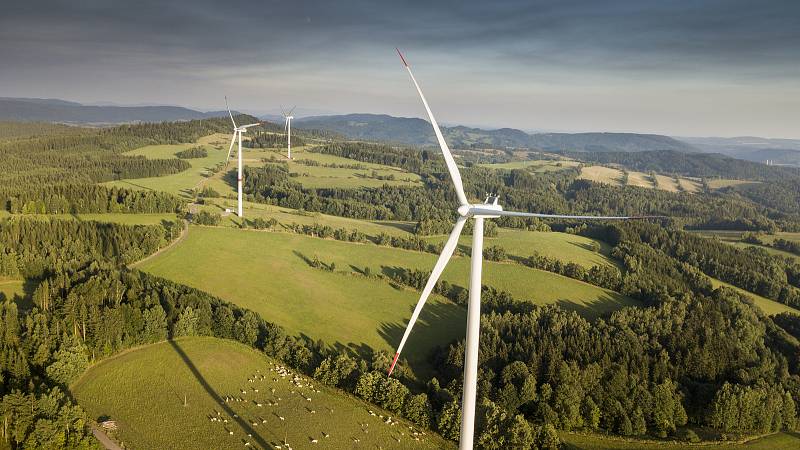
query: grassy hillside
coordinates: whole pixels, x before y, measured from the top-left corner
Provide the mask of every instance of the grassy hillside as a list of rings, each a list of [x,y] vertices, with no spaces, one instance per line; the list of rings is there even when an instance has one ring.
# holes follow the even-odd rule
[[[125,153],[132,156],[145,156],[149,159],[167,159],[176,158],[175,153],[200,145],[208,151],[208,157],[189,159],[185,160],[191,165],[190,169],[176,174],[158,177],[113,181],[104,184],[123,187],[131,189],[142,189],[163,191],[182,196],[188,196],[191,190],[199,186],[213,170],[216,165],[225,161],[227,154],[227,147],[230,137],[222,134],[216,134],[200,138],[197,143],[193,143],[170,145],[156,145],[139,148]]]
[[[386,425],[381,417],[370,415],[369,410],[384,416],[389,415],[375,407],[301,377],[298,386],[291,382],[292,376],[280,377],[276,363],[258,352],[235,342],[213,338],[195,337],[160,343],[130,351],[101,362],[88,370],[71,388],[72,394],[93,419],[109,418],[118,422],[118,438],[129,448],[240,449],[248,441],[252,448],[272,448],[286,440],[294,449],[312,448],[311,439],[317,439],[321,448],[348,448],[355,445],[353,438],[360,440],[358,447],[373,448],[380,445],[393,448],[452,448],[452,444],[428,433],[418,441],[413,440],[413,433],[423,431],[402,420],[395,426]],[[225,397],[235,397],[245,400],[225,402]]]
[[[498,229],[498,237],[484,237],[484,247],[495,246],[501,246],[510,257],[525,258],[537,252],[541,255],[562,260],[564,262],[574,262],[582,265],[587,268],[596,265],[614,265],[613,260],[608,256],[610,252],[610,246],[604,242],[577,235],[555,232],[542,232],[506,229]],[[471,235],[463,235],[458,242],[462,252],[468,253],[471,246],[472,239]],[[447,236],[438,236],[427,239],[434,242],[443,242]],[[593,251],[592,247],[595,242],[599,245],[600,252]]]
[[[224,228],[191,227],[189,235],[181,244],[142,265],[141,269],[206,291],[259,313],[266,319],[282,325],[290,332],[355,348],[363,345],[392,352],[397,344],[419,294],[415,291],[393,286],[383,280],[354,275],[368,266],[373,273],[390,273],[397,268],[417,268],[429,272],[435,263],[436,255],[365,244],[356,244],[283,233],[246,231]],[[517,298],[530,299],[539,304],[557,303],[590,317],[636,303],[632,300],[613,292],[557,275],[524,267],[518,264],[487,262],[484,267],[484,283],[513,293]],[[425,366],[424,357],[429,349],[463,336],[465,310],[442,298],[433,297],[430,301],[409,342],[407,355],[415,369]],[[444,279],[461,286],[467,286],[469,259],[455,256],[443,275]],[[307,262],[315,257],[326,263],[335,263],[335,273],[313,268]]]

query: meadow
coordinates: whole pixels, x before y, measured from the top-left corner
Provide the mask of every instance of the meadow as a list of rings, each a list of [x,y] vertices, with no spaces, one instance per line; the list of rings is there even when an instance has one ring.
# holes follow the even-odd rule
[[[0,277],[0,299],[13,299],[18,296],[23,297],[25,294],[24,285],[24,281],[19,279]]]
[[[564,262],[573,262],[588,268],[595,265],[618,265],[609,256],[611,248],[607,243],[578,235],[556,232],[545,232],[509,229],[499,228],[497,237],[484,237],[484,247],[501,246],[511,258],[527,258],[537,251],[540,255],[558,259]],[[461,251],[467,253],[471,247],[472,235],[462,235],[459,241],[459,247]],[[446,241],[446,236],[437,236],[426,239],[432,242],[442,242]],[[592,250],[593,245],[597,245],[600,251],[598,252]]]
[[[223,134],[216,134],[202,137],[195,143],[190,143],[170,145],[157,145],[147,146],[132,150],[124,154],[132,156],[144,156],[150,159],[164,159],[177,158],[176,153],[199,145],[208,151],[208,157],[185,159],[192,166],[188,170],[175,174],[165,176],[112,181],[104,184],[134,189],[160,190],[184,197],[190,196],[192,190],[202,185],[207,178],[212,174],[217,164],[224,162],[227,155],[227,147],[231,137]]]
[[[732,289],[740,294],[750,298],[756,306],[760,308],[765,314],[770,315],[778,314],[784,312],[790,312],[796,314],[800,314],[800,310],[798,310],[789,306],[750,292],[724,282],[720,280],[709,277],[714,288],[725,287]]]
[[[281,232],[245,231],[219,227],[193,227],[183,242],[141,265],[139,269],[200,289],[257,312],[267,320],[283,326],[290,332],[356,350],[364,346],[393,353],[418,298],[418,292],[388,283],[384,280],[360,275],[368,266],[372,274],[390,274],[399,268],[415,268],[428,272],[434,266],[436,255],[373,245],[334,241]],[[485,262],[483,283],[510,292],[517,298],[528,299],[538,304],[557,303],[591,318],[625,306],[639,304],[630,299],[614,292],[558,275],[525,267],[520,264]],[[405,354],[415,370],[425,370],[428,350],[463,336],[466,311],[442,297],[433,296],[426,307],[407,346]],[[460,286],[467,286],[469,261],[467,257],[455,256],[441,278]],[[312,268],[308,262],[316,257],[326,264],[335,263],[334,272]]]
[[[282,371],[279,364],[259,352],[237,342],[207,337],[192,337],[163,342],[125,352],[94,365],[70,387],[70,391],[92,419],[112,419],[118,424],[116,436],[127,448],[240,449],[249,441],[251,448],[275,448],[288,442],[294,449],[315,448],[387,447],[396,448],[454,448],[452,444],[433,434],[402,420],[392,419],[397,425],[386,424],[385,420],[390,414],[376,407],[302,376]]]

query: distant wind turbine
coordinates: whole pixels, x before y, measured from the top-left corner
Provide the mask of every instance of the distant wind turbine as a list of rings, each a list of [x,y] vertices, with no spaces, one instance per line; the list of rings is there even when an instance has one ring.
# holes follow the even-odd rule
[[[291,122],[293,119],[292,113],[297,106],[291,108],[288,113],[284,112],[283,108],[281,106],[281,112],[285,119],[285,131],[287,135],[287,159],[291,159]]]
[[[237,177],[238,199],[238,206],[237,213],[238,217],[243,217],[243,194],[242,189],[243,173],[242,150],[242,135],[248,128],[262,124],[263,122],[255,123],[241,126],[237,126],[235,122],[231,111],[228,104],[227,95],[225,98],[226,107],[233,125],[233,134],[229,148],[228,154],[226,160],[226,167],[229,160],[236,139],[238,136],[238,173]]]
[[[498,203],[499,198],[490,194],[483,203],[471,204],[466,197],[459,171],[438,125],[418,84],[407,62],[398,49],[397,51],[415,86],[428,116],[439,144],[459,201],[457,212],[459,216],[451,233],[448,238],[416,305],[387,374],[391,376],[400,354],[423,307],[456,248],[460,234],[467,220],[474,219],[469,290],[469,294],[462,405],[462,419],[460,433],[460,450],[471,450],[473,446],[480,322],[480,301],[484,219],[492,219],[505,216],[592,220],[621,220],[640,219],[646,217],[620,216],[586,216],[560,215],[506,211]]]

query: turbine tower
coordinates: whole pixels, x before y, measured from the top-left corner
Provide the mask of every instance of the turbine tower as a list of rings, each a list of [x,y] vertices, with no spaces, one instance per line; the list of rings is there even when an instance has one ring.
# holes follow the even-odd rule
[[[398,48],[397,51],[416,88],[434,131],[459,201],[457,212],[459,216],[452,231],[449,236],[416,305],[387,374],[391,376],[400,354],[423,307],[456,248],[461,231],[468,220],[474,220],[469,287],[469,295],[465,355],[462,408],[459,450],[472,450],[473,442],[476,398],[480,321],[480,302],[484,220],[498,218],[503,216],[594,220],[621,220],[640,219],[645,217],[611,216],[585,216],[561,215],[505,211],[499,203],[499,197],[492,195],[487,196],[483,203],[469,203],[463,188],[463,184],[458,168],[424,96],[407,62]]]
[[[287,135],[287,159],[291,159],[291,121],[295,118],[291,115],[294,110],[297,107],[295,106],[286,114],[281,106],[282,115],[283,115],[285,119],[285,131]]]
[[[238,204],[237,213],[238,217],[243,217],[243,196],[242,187],[243,173],[242,150],[242,135],[248,128],[259,125],[264,122],[253,123],[241,126],[237,126],[235,122],[231,111],[228,104],[227,97],[225,99],[226,107],[229,113],[230,118],[233,125],[233,134],[226,159],[226,166],[227,166],[234,144],[238,136],[238,172],[237,176]]]

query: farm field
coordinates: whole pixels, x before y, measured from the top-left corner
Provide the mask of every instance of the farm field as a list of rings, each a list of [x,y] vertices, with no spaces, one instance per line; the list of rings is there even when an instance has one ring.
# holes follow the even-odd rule
[[[293,375],[280,377],[277,363],[257,351],[237,342],[207,337],[194,337],[159,343],[126,352],[96,364],[69,388],[91,419],[106,417],[117,422],[119,438],[127,448],[240,449],[249,441],[252,448],[273,448],[287,441],[294,449],[354,447],[353,437],[360,440],[359,447],[372,448],[391,442],[393,448],[454,448],[452,444],[429,432],[418,441],[413,440],[412,433],[423,431],[401,420],[397,426],[388,426],[381,417],[369,415],[369,411],[386,416],[391,415],[375,407],[301,376],[296,385],[291,382]],[[226,397],[235,397],[245,400],[224,402]],[[315,447],[312,439],[319,440]]]
[[[187,238],[179,245],[140,266],[141,270],[201,289],[259,313],[267,320],[283,326],[290,332],[357,349],[361,345],[393,352],[419,295],[417,291],[393,286],[385,281],[353,274],[368,266],[373,274],[390,273],[397,268],[417,268],[428,272],[433,266],[437,255],[376,246],[327,240],[287,233],[254,231],[192,226]],[[637,303],[617,293],[554,274],[524,267],[518,264],[485,262],[484,283],[512,293],[516,298],[530,299],[539,304],[557,303],[591,318],[606,312]],[[426,365],[424,358],[430,348],[463,336],[465,309],[435,295],[424,311],[409,342],[406,354],[415,370]],[[460,286],[467,286],[469,259],[456,256],[449,264],[442,278]],[[315,257],[326,264],[335,263],[336,272],[312,268],[307,261]],[[329,317],[338,317],[334,323]]]
[[[652,180],[650,175],[641,172],[629,171],[628,174],[628,186],[634,186],[648,188],[654,188],[655,186]]]
[[[140,155],[152,159],[163,159],[176,158],[175,153],[197,146],[201,146],[207,150],[209,156],[202,158],[193,158],[184,160],[191,165],[190,169],[179,173],[165,176],[114,181],[105,183],[105,185],[118,186],[133,189],[159,190],[186,197],[191,190],[200,185],[213,170],[216,165],[225,161],[230,137],[223,134],[216,134],[202,137],[195,143],[191,143],[171,145],[159,145],[147,146],[126,152],[127,155]]]
[[[748,184],[759,183],[756,181],[741,180],[725,179],[714,179],[706,181],[710,189],[720,189],[732,186],[740,185],[744,184]]]
[[[622,185],[623,172],[618,169],[602,166],[587,166],[582,168],[579,178],[597,182],[615,185]]]
[[[617,438],[611,438],[599,435],[589,435],[562,432],[558,434],[562,440],[565,449],[570,450],[640,450],[657,449],[680,450],[701,449],[705,448],[717,450],[734,450],[738,449],[755,450],[783,450],[796,449],[800,444],[800,435],[789,432],[783,432],[752,440],[742,444],[717,442],[704,444],[688,444],[677,442],[664,442],[628,440]]]

